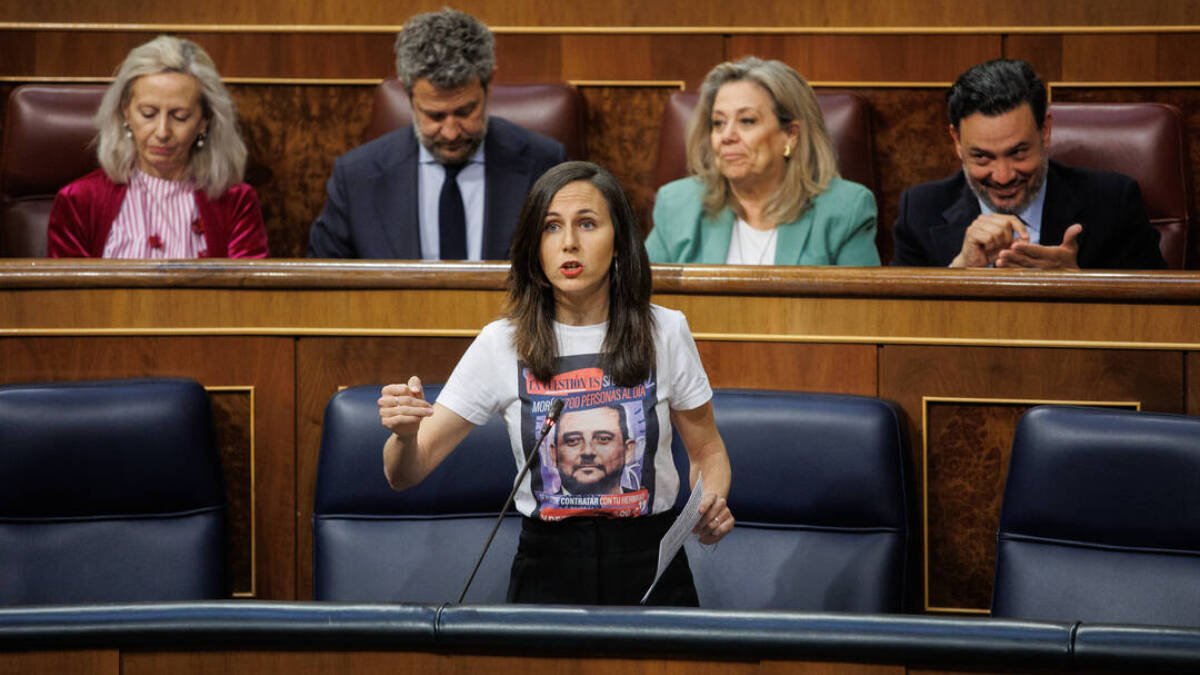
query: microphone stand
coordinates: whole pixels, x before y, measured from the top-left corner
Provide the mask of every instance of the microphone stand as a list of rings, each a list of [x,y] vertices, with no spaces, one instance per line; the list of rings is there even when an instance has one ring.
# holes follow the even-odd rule
[[[466,594],[477,573],[486,554],[508,510],[515,499],[515,495],[531,466],[533,459],[548,433],[555,425],[564,405],[562,399],[553,399],[545,420],[536,441],[527,453],[525,460],[504,505],[500,511],[495,524],[491,531],[457,600],[457,604],[462,604]]]

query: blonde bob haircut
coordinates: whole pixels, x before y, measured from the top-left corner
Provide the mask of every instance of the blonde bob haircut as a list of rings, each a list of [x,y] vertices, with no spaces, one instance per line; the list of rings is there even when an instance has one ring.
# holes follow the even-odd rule
[[[212,60],[202,48],[188,40],[167,36],[161,36],[131,50],[116,72],[114,81],[104,95],[94,121],[98,130],[97,149],[99,163],[110,179],[117,184],[128,183],[130,172],[138,162],[134,140],[126,135],[124,112],[131,100],[133,82],[141,76],[170,72],[192,75],[200,85],[202,114],[208,122],[206,143],[201,147],[192,146],[185,179],[192,182],[210,198],[215,199],[243,178],[248,151],[238,132],[234,104],[223,84]]]
[[[765,205],[764,217],[777,224],[791,222],[799,216],[813,198],[825,190],[838,173],[835,153],[813,90],[798,72],[780,61],[747,57],[735,62],[725,62],[715,67],[706,77],[701,87],[698,104],[688,126],[687,149],[689,170],[705,184],[704,209],[711,218],[727,207],[740,214],[740,210],[729,184],[716,165],[711,138],[713,106],[717,92],[725,84],[737,81],[753,82],[763,88],[773,101],[775,116],[781,129],[796,121],[800,126],[797,144],[787,162],[782,183]]]

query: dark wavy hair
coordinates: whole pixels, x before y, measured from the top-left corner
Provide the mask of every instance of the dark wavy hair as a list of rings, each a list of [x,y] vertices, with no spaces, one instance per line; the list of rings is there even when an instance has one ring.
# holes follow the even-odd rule
[[[607,332],[602,347],[604,365],[614,382],[622,386],[636,386],[648,378],[655,362],[654,327],[650,301],[652,289],[650,263],[642,242],[637,220],[619,183],[607,170],[591,162],[575,161],[563,163],[549,170],[533,185],[523,205],[510,251],[511,265],[508,281],[509,317],[516,326],[514,341],[517,355],[540,381],[548,381],[553,375],[558,352],[554,324],[556,316],[554,289],[542,268],[540,257],[542,233],[552,199],[566,184],[584,180],[597,188],[607,202],[614,229],[614,256],[609,272],[609,312]]]
[[[958,130],[962,119],[977,112],[989,117],[1007,113],[1025,103],[1029,104],[1038,129],[1042,129],[1046,113],[1048,100],[1046,87],[1029,63],[1023,60],[995,59],[975,66],[961,74],[946,94],[949,120],[954,129]]]

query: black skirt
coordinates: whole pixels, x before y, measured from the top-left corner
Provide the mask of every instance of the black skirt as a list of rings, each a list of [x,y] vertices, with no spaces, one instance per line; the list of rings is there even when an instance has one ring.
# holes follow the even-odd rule
[[[605,605],[638,605],[653,579],[657,566],[659,542],[674,520],[673,513],[645,517],[616,519],[581,517],[549,522],[524,517],[517,552],[513,562],[507,596],[509,602]],[[697,607],[699,602],[685,552],[681,548],[670,564],[647,601],[647,605]]]

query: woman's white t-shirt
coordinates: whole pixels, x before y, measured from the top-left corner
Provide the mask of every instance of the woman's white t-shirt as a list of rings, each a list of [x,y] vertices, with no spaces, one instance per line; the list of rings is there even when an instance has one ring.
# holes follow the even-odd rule
[[[484,425],[493,414],[502,413],[517,468],[523,464],[526,448],[533,446],[553,398],[563,399],[564,407],[558,424],[541,445],[530,471],[517,493],[516,508],[524,515],[550,521],[575,516],[629,517],[667,512],[675,502],[680,480],[672,460],[670,410],[691,410],[708,402],[713,394],[683,313],[653,305],[656,364],[646,381],[632,388],[613,384],[602,366],[601,349],[608,325],[574,326],[555,323],[559,355],[551,382],[537,381],[515,354],[513,324],[506,319],[488,323],[465,353],[437,398],[440,403],[475,425]]]

